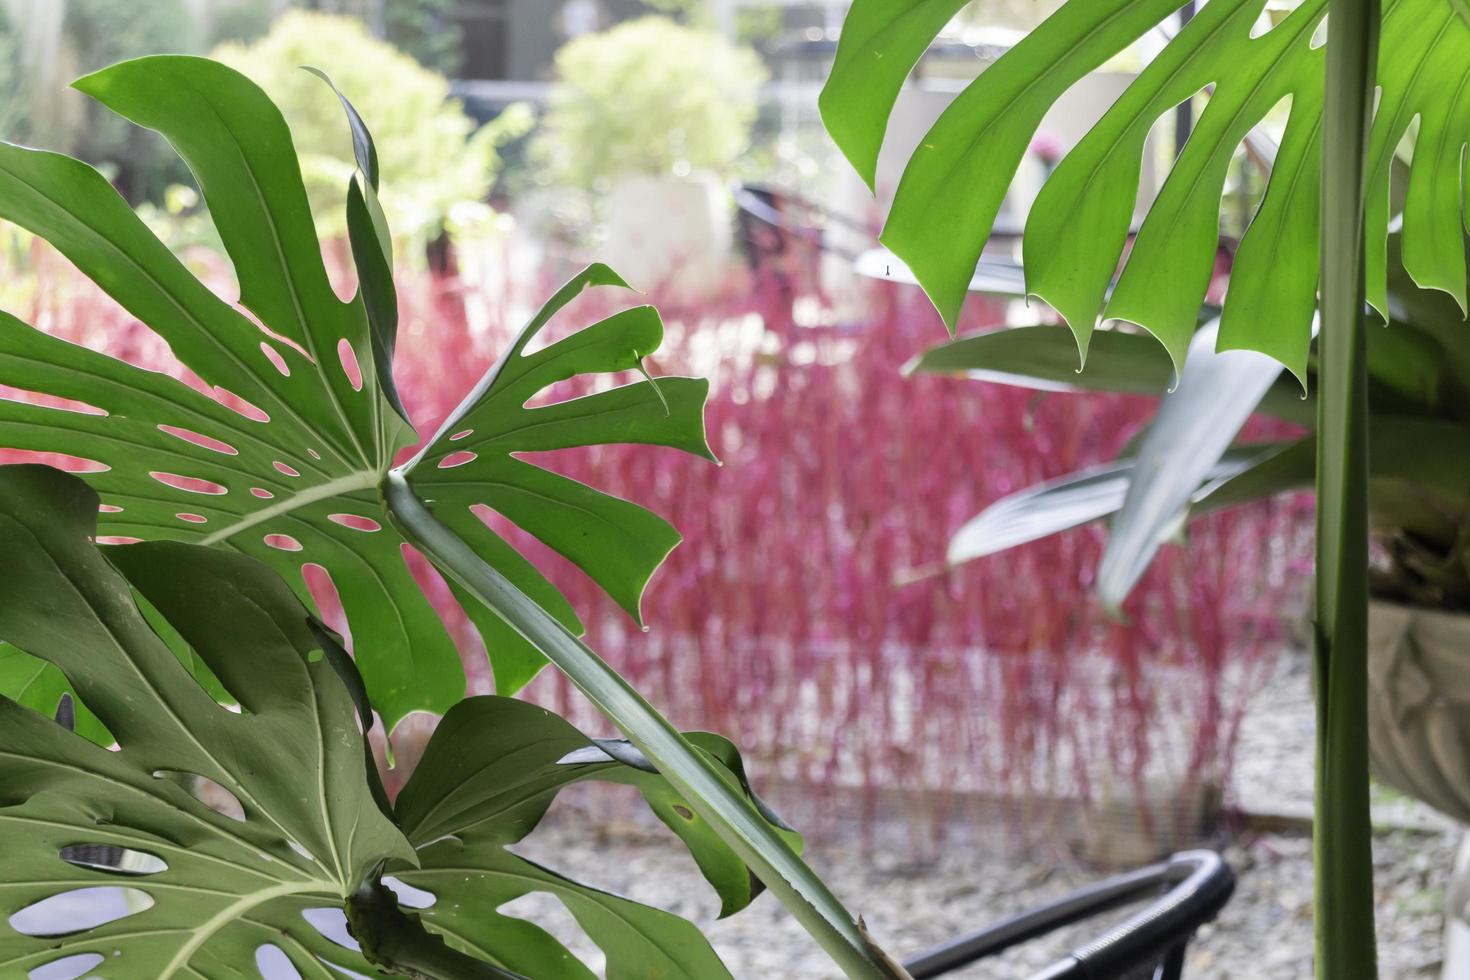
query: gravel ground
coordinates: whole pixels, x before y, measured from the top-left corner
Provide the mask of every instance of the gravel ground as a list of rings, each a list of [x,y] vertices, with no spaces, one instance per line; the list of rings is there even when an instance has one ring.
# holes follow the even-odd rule
[[[863,915],[876,938],[901,958],[1107,875],[1107,870],[1084,867],[1065,855],[1021,847],[1000,822],[986,828],[972,816],[953,828],[939,858],[917,858],[911,823],[905,819],[881,820],[863,832],[854,825],[812,845],[810,860],[848,906]],[[607,804],[593,795],[560,802],[539,831],[517,850],[592,883],[671,910],[700,922],[737,978],[837,978],[823,956],[769,895],[730,920],[710,922],[716,906],[689,859],[646,822],[627,816],[593,834],[594,812]],[[1311,976],[1311,845],[1301,830],[1265,833],[1242,830],[1224,851],[1240,879],[1236,894],[1218,921],[1205,929],[1193,944],[1186,976],[1194,980],[1284,980]],[[1384,980],[1438,978],[1443,893],[1460,834],[1449,822],[1406,800],[1386,798],[1375,814],[1384,825],[1375,838],[1379,944]],[[1289,657],[1246,723],[1235,796],[1246,810],[1291,816],[1310,806],[1312,712],[1303,662]],[[1060,957],[1087,933],[1072,932],[1042,940],[955,977],[1018,980]],[[543,917],[591,963],[598,954],[577,938],[569,916],[551,900],[523,898],[514,912]]]
[[[827,844],[813,851],[812,863],[849,907],[863,915],[874,935],[896,956],[903,957],[1105,876],[1106,872],[1007,852],[1004,845],[953,847],[940,862],[913,861],[901,842],[894,848]],[[535,846],[520,850],[595,884],[665,908],[700,922],[737,978],[839,978],[820,953],[769,895],[731,919],[710,923],[715,907],[691,863],[661,838],[629,828],[599,839],[579,831],[565,810],[560,818],[538,830]],[[1309,839],[1299,835],[1264,835],[1228,846],[1225,857],[1240,877],[1236,895],[1215,924],[1204,929],[1191,948],[1188,977],[1268,980],[1311,976],[1311,859]],[[1382,976],[1387,980],[1438,977],[1442,892],[1457,840],[1453,836],[1398,831],[1381,834],[1375,842]],[[1074,932],[1038,942],[954,977],[1020,979],[1063,955],[1084,935]],[[551,902],[555,931],[592,963],[597,952],[577,939],[569,917]],[[549,905],[536,896],[514,911],[544,920]]]

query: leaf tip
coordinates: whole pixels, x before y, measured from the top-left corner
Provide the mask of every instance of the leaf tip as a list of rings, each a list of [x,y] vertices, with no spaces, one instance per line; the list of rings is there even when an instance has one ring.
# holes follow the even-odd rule
[[[609,286],[627,289],[643,296],[643,291],[637,289],[631,285],[618,273],[606,263],[594,262],[585,269],[583,276],[586,286]]]

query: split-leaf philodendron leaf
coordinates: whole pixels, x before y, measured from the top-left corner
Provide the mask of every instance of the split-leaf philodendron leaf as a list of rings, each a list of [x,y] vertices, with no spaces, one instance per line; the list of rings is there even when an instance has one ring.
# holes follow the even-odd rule
[[[362,173],[349,193],[349,229],[361,289],[346,303],[332,292],[290,136],[280,112],[252,82],[225,66],[197,57],[157,56],[124,63],[83,78],[76,86],[131,121],[162,133],[190,166],[237,275],[241,302],[227,303],[200,283],[93,168],[65,156],[0,143],[0,215],[46,239],[133,315],[166,341],[183,366],[226,397],[215,400],[180,382],[61,341],[0,312],[0,384],[91,405],[100,415],[0,400],[0,447],[69,454],[110,467],[90,479],[103,498],[103,535],[215,544],[257,558],[279,571],[305,599],[304,565],[316,564],[331,574],[354,637],[373,638],[354,650],[376,709],[390,728],[412,710],[444,711],[465,692],[457,650],[404,563],[404,541],[387,516],[379,490],[395,456],[416,438],[401,414],[390,371],[396,326],[390,243],[376,201],[377,165],[366,128],[348,106]],[[619,314],[537,354],[522,355],[523,344],[582,287],[622,282],[604,267],[593,267],[562,291],[493,371],[461,427],[430,446],[407,475],[482,557],[576,632],[578,616],[546,578],[468,509],[484,503],[573,560],[633,613],[648,578],[679,537],[666,523],[639,508],[512,458],[512,452],[624,441],[670,445],[707,455],[702,423],[703,381],[664,378],[530,410],[523,403],[546,386],[577,373],[634,369],[661,340],[661,325],[651,309]],[[483,632],[500,693],[513,693],[540,669],[544,658],[475,601],[461,598]],[[0,660],[0,679],[24,683],[38,668],[22,659]],[[27,687],[31,699],[62,689],[52,672]]]
[[[1023,245],[1027,290],[1054,305],[1068,321],[1084,354],[1098,316],[1138,323],[1159,337],[1180,369],[1210,277],[1219,234],[1219,200],[1233,153],[1251,130],[1275,107],[1289,104],[1289,116],[1263,201],[1239,246],[1221,319],[1219,349],[1251,348],[1274,356],[1305,383],[1318,280],[1324,52],[1313,40],[1327,14],[1327,0],[1305,0],[1283,17],[1263,0],[1210,0],[1169,42],[1047,179],[1028,216]],[[905,170],[882,240],[912,269],[952,328],[1013,175],[1046,112],[1066,90],[1177,13],[1182,0],[1070,0],[958,95],[921,142]],[[1418,283],[1467,301],[1461,203],[1467,195],[1461,165],[1470,127],[1470,16],[1461,0],[1384,0],[1377,82],[1380,88],[1368,159],[1367,290],[1369,301],[1386,316],[1390,169],[1410,124],[1418,120],[1403,222],[1403,263]],[[967,0],[856,0],[846,22],[821,109],[828,129],[861,174],[872,183],[888,118],[903,83],[929,44]],[[1114,291],[1107,291],[1128,238],[1148,132],[1159,118],[1206,89],[1208,102],[1142,224]]]
[[[532,977],[592,978],[596,975],[573,962],[558,942],[534,924],[498,913],[496,909],[532,891],[548,892],[560,899],[584,931],[608,954],[607,980],[641,980],[646,977],[687,977],[693,980],[729,976],[698,932],[671,930],[672,916],[579,884],[508,851],[534,828],[557,793],[572,783],[591,779],[631,784],[639,790],[660,819],[684,840],[705,876],[720,895],[723,915],[743,909],[760,890],[743,864],[632,747],[622,742],[592,742],[560,718],[534,705],[510,699],[486,697],[467,699],[445,718],[398,803],[399,821],[418,851],[420,867],[390,871],[404,883],[446,897],[422,913],[426,924],[446,934],[452,945]],[[760,806],[745,780],[738,754],[724,739],[694,732],[690,741],[720,764],[730,782]],[[801,839],[763,807],[766,819],[798,849]],[[464,750],[466,746],[494,747],[495,759]]]
[[[160,978],[241,976],[263,943],[274,943],[298,961],[356,962],[310,926],[304,910],[343,902],[385,857],[413,862],[413,850],[373,794],[357,708],[337,672],[345,665],[325,650],[328,640],[276,574],[253,560],[214,549],[162,541],[102,552],[94,543],[98,498],[80,479],[40,466],[0,467],[0,551],[7,563],[0,584],[0,638],[62,670],[80,698],[118,740],[119,751],[110,751],[7,699],[0,699],[0,853],[4,853],[3,910],[9,921],[0,931],[0,976],[21,976],[48,963],[88,955],[101,957],[110,976]],[[164,615],[239,701],[238,713],[222,706],[200,686],[148,623],[132,598],[136,588]],[[183,785],[202,776],[241,808],[234,819],[205,805]],[[142,870],[121,870],[77,856],[101,848],[124,849]],[[110,903],[129,913],[91,928],[86,910]],[[71,895],[73,908],[56,907],[57,895]]]
[[[256,977],[262,951],[287,959],[305,978],[415,976],[398,954],[424,952],[422,934],[487,968],[453,976],[594,977],[556,938],[500,907],[533,891],[559,898],[606,957],[609,980],[707,980],[729,975],[695,926],[677,917],[581,884],[508,851],[534,829],[561,788],[595,779],[633,785],[686,844],[729,914],[746,906],[760,890],[739,860],[637,752],[623,742],[594,742],[542,708],[502,697],[468,698],[448,713],[395,809],[389,809],[365,748],[362,725],[371,723],[351,661],[274,572],[250,558],[176,541],[99,548],[95,543],[98,497],[80,479],[42,466],[0,466],[0,549],[8,564],[0,586],[0,639],[59,669],[118,743],[112,752],[9,699],[0,698],[0,848],[7,866],[0,892],[0,976],[21,976],[55,962],[121,979]],[[732,745],[697,732],[689,737],[758,808]],[[165,622],[208,669],[230,706],[221,705],[156,630]],[[414,911],[365,912],[358,898],[383,881]],[[801,840],[763,806],[767,821],[796,847]],[[342,928],[350,920],[363,947]]]

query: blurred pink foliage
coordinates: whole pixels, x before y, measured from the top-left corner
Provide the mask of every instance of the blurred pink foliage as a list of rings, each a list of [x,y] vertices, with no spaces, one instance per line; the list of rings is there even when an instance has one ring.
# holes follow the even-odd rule
[[[859,787],[874,805],[883,790],[900,790],[939,804],[961,793],[994,794],[1021,802],[1060,794],[1092,801],[1132,791],[1142,801],[1161,772],[1178,795],[1203,783],[1227,789],[1239,720],[1300,604],[1300,566],[1310,547],[1309,501],[1292,498],[1222,513],[1191,524],[1187,544],[1166,546],[1117,621],[1107,619],[1090,595],[1104,533],[1086,527],[950,571],[941,567],[948,539],[964,521],[1006,493],[1111,457],[1151,414],[1152,400],[1128,396],[1050,394],[953,378],[902,375],[899,366],[945,333],[919,291],[883,283],[864,287],[857,321],[845,322],[815,293],[794,317],[792,285],[779,277],[741,273],[719,298],[696,309],[665,308],[670,334],[651,371],[712,374],[708,431],[722,468],[668,449],[610,447],[541,456],[539,463],[649,507],[670,520],[686,538],[653,580],[643,611],[652,631],[645,635],[577,570],[513,528],[509,532],[571,597],[588,625],[588,641],[681,726],[719,731],[738,742],[760,779],[825,789]],[[396,373],[421,435],[430,435],[512,336],[528,305],[551,293],[555,277],[516,283],[474,285],[457,278],[406,275],[400,285],[403,320]],[[165,347],[39,245],[26,260],[38,283],[32,308],[11,311],[57,334],[151,368],[181,373]],[[488,690],[483,653],[441,580],[421,560],[416,568],[461,644],[474,687]],[[597,734],[609,727],[551,670],[526,692]],[[554,336],[644,298],[601,291],[558,316]],[[968,328],[997,323],[1000,307],[978,300],[968,312]],[[228,283],[228,271],[206,253],[194,261],[210,281]],[[1257,420],[1249,434],[1269,438],[1275,424]],[[570,381],[553,393],[560,398],[587,388]],[[312,584],[328,606],[331,596],[319,576]]]

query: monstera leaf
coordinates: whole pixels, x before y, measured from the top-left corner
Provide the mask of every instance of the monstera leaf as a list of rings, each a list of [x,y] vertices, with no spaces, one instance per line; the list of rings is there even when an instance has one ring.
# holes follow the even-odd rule
[[[239,280],[238,305],[209,291],[162,245],[95,169],[57,154],[0,144],[0,215],[42,236],[169,345],[182,364],[220,396],[212,399],[187,385],[72,345],[0,313],[0,384],[89,405],[97,414],[0,400],[0,447],[70,454],[109,467],[91,479],[103,498],[102,535],[215,544],[256,558],[278,570],[305,599],[304,565],[319,565],[332,577],[354,637],[373,638],[355,651],[375,707],[390,728],[412,710],[444,711],[462,696],[465,682],[455,646],[404,563],[404,540],[386,514],[380,490],[396,454],[415,440],[392,386],[391,359],[397,327],[389,241],[376,203],[377,165],[368,130],[348,106],[362,172],[349,193],[349,225],[361,289],[349,302],[338,299],[327,277],[288,129],[277,109],[253,83],[223,65],[197,58],[165,56],[126,62],[80,80],[78,87],[124,117],[164,134],[192,169]],[[702,418],[704,383],[683,379],[643,382],[558,405],[522,407],[539,389],[573,374],[634,368],[661,341],[659,318],[649,309],[620,314],[529,358],[520,353],[526,341],[583,286],[621,281],[600,266],[580,276],[550,304],[491,376],[471,420],[477,434],[460,445],[446,432],[420,459],[456,468],[422,473],[417,482],[439,496],[438,512],[475,543],[475,552],[578,633],[577,614],[541,574],[467,509],[486,503],[580,565],[632,612],[649,576],[679,538],[665,523],[636,507],[511,458],[510,452],[619,440],[672,445],[705,455]],[[474,600],[466,601],[471,619],[483,628],[499,691],[510,694],[534,675],[545,659]],[[16,660],[21,682],[35,666]]]
[[[704,979],[729,975],[696,928],[682,919],[573,881],[505,849],[531,833],[561,788],[590,779],[631,784],[686,844],[729,914],[747,906],[760,889],[744,865],[636,749],[621,741],[594,742],[542,708],[499,696],[468,699],[448,713],[393,813],[382,794],[361,731],[373,722],[351,661],[275,574],[258,562],[219,550],[167,541],[101,549],[95,543],[98,497],[78,478],[39,466],[0,467],[0,544],[8,571],[0,586],[0,637],[60,670],[119,743],[111,752],[9,699],[0,699],[0,850],[4,855],[0,974],[21,976],[58,961],[79,976],[105,961],[109,977],[253,977],[252,965],[284,957],[305,977],[402,975],[432,978],[594,976],[547,932],[499,908],[532,891],[560,898],[607,956],[608,977]],[[801,840],[753,796],[733,745],[696,732],[689,739],[794,847]],[[208,670],[232,707],[221,706],[152,627],[151,617],[168,624]],[[417,913],[406,913],[387,889],[395,889]]]
[[[1025,286],[1064,314],[1084,355],[1098,316],[1141,324],[1161,340],[1179,369],[1183,363],[1217,247],[1219,200],[1234,149],[1273,108],[1289,103],[1289,116],[1262,205],[1241,242],[1221,318],[1219,349],[1249,348],[1273,355],[1305,383],[1318,276],[1325,49],[1313,40],[1326,16],[1328,0],[1305,0],[1283,17],[1264,0],[1210,0],[1169,42],[1047,180],[1029,214],[1024,239]],[[1070,0],[960,94],[919,144],[904,174],[882,239],[912,269],[952,328],[1009,183],[1044,115],[1064,91],[1179,11],[1181,0]],[[1405,265],[1420,284],[1448,291],[1465,305],[1461,159],[1470,131],[1470,15],[1460,0],[1384,0],[1376,107],[1367,162],[1368,300],[1387,314],[1385,249],[1390,164],[1411,123],[1418,121],[1403,223]],[[848,17],[821,107],[829,130],[860,173],[872,183],[888,116],[908,73],[964,0],[856,0]],[[1209,93],[1205,108],[1136,236],[1116,289],[1104,297],[1128,238],[1147,134],[1159,117],[1205,90]]]
[[[418,865],[389,870],[397,879],[438,898],[420,914],[426,926],[445,935],[453,946],[532,977],[594,977],[543,929],[495,910],[532,891],[547,892],[560,900],[591,939],[607,954],[607,980],[640,980],[645,977],[727,978],[728,974],[696,931],[671,928],[677,918],[577,883],[507,850],[532,831],[559,790],[578,781],[599,780],[634,785],[665,824],[681,837],[722,900],[723,915],[743,909],[760,889],[746,868],[633,747],[622,741],[594,742],[545,709],[512,699],[481,697],[467,700],[448,713],[398,802],[399,821],[417,849]],[[718,737],[696,733],[689,737],[723,770],[733,786],[756,802],[732,745]],[[771,825],[799,847],[800,838],[762,806]]]
[[[552,385],[577,376],[641,370],[643,358],[660,346],[664,330],[656,311],[646,306],[627,310],[530,354],[525,349],[558,311],[589,286],[629,287],[609,267],[594,264],[567,283],[541,310],[406,470],[416,495],[430,502],[434,515],[570,629],[580,630],[576,614],[551,584],[486,526],[474,509],[488,506],[578,565],[641,625],[640,600],[649,577],[681,539],[672,525],[646,510],[515,458],[514,453],[563,449],[608,443],[639,443],[674,447],[713,460],[706,441],[702,412],[709,385],[704,379],[664,378],[623,386],[558,403],[530,408],[525,403]],[[521,639],[481,602],[465,596],[461,603],[491,647],[501,652],[493,661],[500,690],[518,688],[544,663],[544,657]]]
[[[413,851],[371,790],[359,711],[339,673],[351,665],[273,572],[240,555],[164,541],[110,551],[111,563],[89,539],[96,529],[98,497],[78,479],[44,467],[0,467],[0,545],[7,571],[0,583],[0,638],[59,668],[121,746],[112,753],[8,699],[0,699],[0,850],[5,856],[1,893],[9,925],[0,931],[0,976],[23,976],[53,961],[88,958],[116,977],[239,976],[267,941],[301,964],[358,962],[311,927],[304,910],[346,900],[386,857],[412,863]],[[152,629],[132,599],[133,589],[147,597],[227,686],[240,710],[223,708],[201,687]],[[205,780],[238,810],[233,817],[206,806],[185,785]],[[132,913],[98,924],[88,913],[110,903]],[[134,858],[128,862],[102,862],[90,856],[102,848]]]

